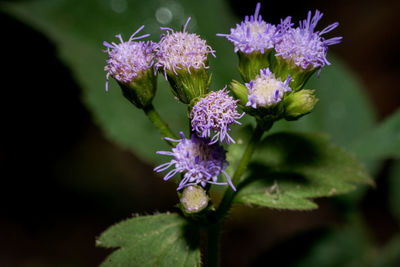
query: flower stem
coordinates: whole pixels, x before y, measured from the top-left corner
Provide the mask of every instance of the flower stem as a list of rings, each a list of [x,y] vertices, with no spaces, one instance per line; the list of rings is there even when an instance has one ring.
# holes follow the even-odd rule
[[[242,157],[232,178],[232,183],[237,187],[240,181],[241,177],[247,168],[247,167],[256,148],[258,143],[262,136],[264,132],[263,128],[258,124],[248,144]],[[222,221],[225,217],[226,214],[229,210],[232,204],[232,201],[234,197],[236,192],[228,188],[225,193],[221,202],[217,209],[216,214],[218,220]]]
[[[221,235],[220,232],[220,228],[221,226],[219,222],[215,222],[215,223],[209,225],[207,229],[207,237],[206,258],[205,266],[208,267],[218,267],[220,264],[220,239]]]
[[[168,126],[162,119],[151,103],[150,105],[146,106],[143,110],[147,116],[150,120],[164,137],[168,137],[174,139],[178,139],[169,128]],[[167,143],[172,146],[175,146],[174,143],[170,142],[171,141],[166,140]]]
[[[206,265],[204,266],[211,267],[218,267],[220,264],[220,239],[221,237],[220,228],[223,221],[232,204],[232,202],[236,192],[229,188],[228,188],[225,193],[221,202],[216,211],[210,219],[210,221],[214,221],[208,226],[207,231],[207,248]],[[262,136],[264,132],[263,127],[258,123],[241,159],[234,174],[232,178],[232,182],[236,187],[239,183],[241,178],[247,168],[247,167],[256,148],[258,143]]]

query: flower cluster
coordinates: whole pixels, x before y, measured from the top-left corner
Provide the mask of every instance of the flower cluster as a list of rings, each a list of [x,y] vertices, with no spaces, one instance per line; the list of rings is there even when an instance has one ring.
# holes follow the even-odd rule
[[[248,101],[245,106],[250,106],[254,108],[261,107],[269,107],[274,105],[281,101],[285,93],[293,90],[289,87],[289,83],[291,79],[290,76],[283,82],[278,78],[267,68],[260,70],[260,75],[257,75],[255,79],[245,84],[248,89]]]
[[[307,19],[299,22],[299,27],[294,28],[290,16],[283,20],[277,26],[264,22],[259,14],[260,6],[258,2],[254,16],[246,16],[244,21],[237,25],[236,28],[232,28],[230,34],[218,34],[216,35],[225,37],[234,44],[234,52],[240,51],[247,54],[257,51],[262,53],[266,50],[274,48],[277,51],[275,56],[293,60],[296,65],[306,70],[310,65],[314,68],[322,67],[329,64],[326,57],[328,46],[340,43],[343,37],[336,37],[326,40],[321,36],[331,31],[338,26],[337,22],[332,24],[320,31],[315,31],[316,26],[323,14],[317,10],[312,18],[311,10],[308,14]]]
[[[111,76],[118,81],[122,83],[128,83],[145,71],[152,67],[154,60],[154,43],[150,41],[146,42],[142,41],[137,42],[133,41],[150,36],[147,34],[137,37],[134,36],[144,28],[143,24],[136,32],[132,34],[128,41],[124,42],[120,34],[115,36],[120,40],[120,45],[113,42],[110,44],[104,40],[103,44],[108,49],[104,51],[108,53],[107,65],[104,68],[107,73],[106,89],[108,92],[108,85],[109,77]]]
[[[154,111],[151,104],[154,97],[158,72],[162,72],[170,84],[174,95],[182,102],[188,105],[189,111],[188,115],[191,125],[191,136],[187,139],[181,131],[179,140],[164,138],[171,144],[177,143],[170,151],[158,151],[157,154],[172,156],[171,160],[154,168],[157,173],[172,168],[164,177],[165,181],[178,174],[182,174],[177,190],[182,190],[182,204],[188,212],[198,212],[208,205],[207,184],[229,185],[233,190],[237,190],[225,170],[228,165],[226,158],[226,150],[221,146],[224,142],[228,145],[236,142],[229,133],[233,124],[241,125],[239,121],[245,113],[238,113],[238,103],[244,111],[256,118],[259,128],[265,130],[272,126],[273,122],[280,119],[295,120],[308,113],[312,110],[317,100],[314,96],[314,90],[302,89],[305,83],[315,70],[329,64],[326,57],[328,46],[341,42],[341,37],[326,39],[321,36],[336,28],[339,23],[334,23],[320,31],[316,31],[316,27],[323,14],[317,10],[314,15],[309,11],[307,18],[299,23],[299,27],[294,27],[290,17],[285,18],[280,24],[275,26],[264,21],[259,13],[261,6],[258,2],[254,15],[248,16],[227,34],[216,34],[227,39],[233,43],[235,52],[239,55],[239,71],[245,83],[234,81],[230,85],[236,99],[230,96],[226,87],[218,91],[209,91],[211,76],[208,72],[208,54],[215,56],[215,51],[198,35],[187,31],[190,16],[180,32],[169,28],[160,28],[164,31],[158,43],[137,41],[150,35],[135,37],[145,26],[141,26],[125,43],[120,35],[115,36],[120,40],[120,44],[104,42],[109,56],[105,70],[107,74],[106,90],[108,87],[108,80],[110,76],[117,80],[125,96],[134,104],[145,112],[161,131],[167,127]],[[225,182],[217,179],[222,173],[225,177]],[[174,136],[168,128],[166,136]]]
[[[245,113],[239,114],[237,110],[237,102],[240,100],[234,100],[233,97],[229,96],[225,86],[224,89],[214,92],[209,93],[206,97],[200,99],[192,109],[190,115],[192,130],[196,132],[200,136],[204,138],[207,137],[211,137],[212,132],[216,133],[209,144],[213,144],[219,141],[223,142],[225,140],[228,145],[230,142],[235,143],[233,139],[228,133],[231,124],[241,124],[237,120],[241,118]]]
[[[173,159],[169,162],[160,165],[154,169],[157,172],[161,172],[173,166],[175,167],[165,175],[164,180],[168,180],[176,174],[179,173],[184,173],[183,178],[180,182],[177,191],[187,186],[199,184],[204,187],[207,183],[212,184],[226,185],[229,184],[235,191],[235,188],[225,170],[228,164],[226,160],[226,152],[220,145],[216,144],[209,145],[210,140],[192,135],[190,139],[186,139],[183,133],[180,133],[181,139],[177,140],[166,138],[169,141],[178,143],[175,148],[172,148],[172,151],[158,151],[157,154],[173,156]],[[218,176],[222,173],[226,176],[227,182],[218,182]]]
[[[191,17],[189,17],[181,32],[175,32],[174,29],[161,27],[162,30],[166,31],[166,34],[163,34],[160,41],[155,47],[157,61],[155,65],[156,69],[163,69],[166,80],[167,78],[167,71],[172,72],[177,75],[177,70],[186,69],[190,74],[190,69],[209,68],[206,64],[208,54],[212,54],[215,58],[214,50],[210,46],[205,43],[207,42],[198,36],[200,35],[188,33],[186,29]]]

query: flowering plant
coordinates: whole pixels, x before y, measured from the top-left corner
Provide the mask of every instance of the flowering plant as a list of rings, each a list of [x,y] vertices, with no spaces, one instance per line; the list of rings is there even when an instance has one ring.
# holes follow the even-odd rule
[[[378,88],[388,97],[390,90],[390,72],[380,64],[394,58],[383,56],[378,40],[388,41],[376,35],[383,27],[368,27],[357,34],[368,38],[368,47],[364,38],[348,38],[351,28],[334,23],[327,27],[321,25],[330,20],[318,12],[302,10],[303,2],[287,7],[278,2],[254,6],[240,4],[240,8],[251,10],[242,22],[230,14],[232,10],[224,0],[185,1],[69,0],[38,0],[34,1],[4,1],[0,5],[6,35],[12,42],[3,42],[7,67],[3,76],[13,85],[4,87],[7,114],[4,129],[5,169],[11,171],[4,181],[6,212],[4,247],[6,251],[18,247],[18,253],[5,253],[5,262],[34,263],[41,266],[75,264],[114,266],[215,266],[220,262],[225,266],[299,265],[304,266],[398,266],[400,251],[398,228],[394,227],[400,220],[399,168],[395,159],[400,157],[399,110],[383,122],[376,122],[374,110],[363,93],[363,87]],[[368,21],[380,26],[379,19],[397,15],[371,17],[346,6],[319,3],[333,16],[346,14],[363,25]],[[332,44],[345,50],[344,57],[364,66],[370,76],[361,83],[341,59],[326,51]],[[373,184],[365,168],[378,177],[377,187],[363,187],[349,195],[357,184]],[[40,81],[40,90],[33,90],[20,81],[22,65],[27,81]],[[23,117],[12,116],[22,101]],[[129,217],[126,221],[118,223],[99,235],[110,223]],[[333,34],[346,36],[346,45],[335,45],[341,41]],[[29,225],[27,231],[14,235],[23,224]],[[23,156],[28,152],[35,154],[26,161]],[[287,14],[298,16],[303,20],[291,19]],[[355,57],[351,47],[364,57]],[[299,213],[319,207],[320,211]],[[11,165],[7,153],[17,162]],[[332,199],[313,199],[338,195]],[[22,253],[27,244],[30,253]],[[27,48],[26,39],[33,40]]]
[[[277,121],[284,119],[290,121],[297,120],[311,112],[317,101],[315,90],[303,89],[308,79],[316,72],[320,73],[323,67],[330,64],[327,59],[328,46],[340,43],[341,37],[326,39],[322,36],[337,27],[339,23],[334,23],[318,32],[317,24],[323,15],[317,10],[313,16],[310,11],[305,19],[295,26],[290,17],[281,20],[280,25],[273,25],[264,21],[260,14],[260,3],[258,3],[254,15],[247,17],[227,34],[216,34],[233,43],[233,52],[238,53],[239,63],[238,69],[244,82],[232,80],[228,87],[216,91],[210,90],[211,80],[208,55],[215,56],[219,53],[198,35],[188,31],[190,16],[180,31],[162,27],[163,34],[158,42],[148,41],[136,41],[149,36],[134,37],[141,28],[125,43],[118,34],[121,44],[104,44],[109,57],[105,69],[108,78],[112,77],[118,81],[125,95],[137,108],[142,109],[170,146],[172,150],[156,152],[160,155],[172,157],[169,161],[154,168],[157,173],[164,173],[164,181],[173,180],[177,183],[178,206],[182,215],[168,213],[131,219],[107,230],[98,241],[99,245],[110,246],[110,240],[127,233],[125,228],[132,227],[133,234],[143,226],[143,237],[136,237],[144,242],[163,237],[175,240],[174,246],[184,246],[184,242],[189,242],[185,251],[191,266],[200,264],[199,246],[189,247],[190,239],[199,240],[197,233],[203,228],[207,233],[206,266],[219,266],[219,249],[220,229],[233,203],[246,203],[285,209],[312,209],[317,206],[308,198],[334,195],[348,192],[354,188],[353,183],[372,183],[366,171],[351,155],[327,143],[326,138],[319,135],[282,133],[265,136]],[[174,97],[187,106],[187,117],[190,127],[186,137],[180,128],[179,139],[158,113],[152,103],[156,90],[155,76],[160,72],[169,83]],[[293,190],[291,183],[277,182],[278,177],[288,173],[295,173],[307,179],[306,192]],[[242,125],[241,120],[252,118],[255,124],[246,142],[232,134],[231,130]],[[130,250],[128,245],[117,245],[123,247],[106,259],[105,265],[123,263],[122,254]],[[187,224],[184,234],[196,235],[188,239],[176,237],[176,233],[163,230],[172,227],[179,228]],[[213,188],[225,186],[225,193],[219,202],[210,195]],[[158,264],[172,264],[168,257],[176,257],[173,250],[168,250],[171,256],[155,255]],[[276,151],[272,158],[257,159],[256,150]],[[263,176],[258,177],[253,167],[261,160],[265,166]],[[298,163],[303,160],[312,161],[316,158],[322,162],[319,167]],[[139,265],[137,256],[132,256],[130,265]],[[266,185],[273,176],[275,182]],[[346,165],[346,170],[336,167]]]

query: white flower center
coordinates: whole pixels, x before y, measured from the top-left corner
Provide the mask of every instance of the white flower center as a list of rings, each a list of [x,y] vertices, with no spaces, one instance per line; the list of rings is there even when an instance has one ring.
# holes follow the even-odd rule
[[[266,32],[267,25],[266,22],[262,21],[263,22],[256,22],[248,23],[248,25],[247,25],[250,29],[250,35],[254,36],[258,36],[258,34],[262,34]]]
[[[275,103],[282,97],[284,92],[282,86],[282,82],[274,78],[262,77],[258,77],[254,82],[254,87],[252,93],[255,97],[256,104],[260,106],[269,106]],[[276,93],[277,89],[279,91],[277,95]]]

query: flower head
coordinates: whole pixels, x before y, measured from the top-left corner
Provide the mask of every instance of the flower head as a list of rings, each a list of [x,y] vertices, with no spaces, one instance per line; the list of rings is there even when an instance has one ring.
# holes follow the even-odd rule
[[[173,156],[172,160],[159,166],[154,169],[157,172],[161,172],[174,165],[174,168],[165,175],[164,180],[168,180],[177,173],[184,173],[183,179],[180,182],[177,191],[187,186],[200,184],[201,186],[205,187],[207,183],[214,184],[225,185],[229,184],[234,190],[236,190],[225,170],[228,164],[226,160],[226,151],[218,144],[209,145],[209,140],[192,135],[191,139],[186,139],[183,133],[180,133],[181,139],[175,140],[168,138],[164,138],[167,140],[178,143],[175,148],[172,148],[172,151],[158,151],[157,154]],[[217,182],[218,176],[222,173],[226,176],[227,182]]]
[[[245,106],[252,106],[253,108],[262,107],[269,107],[281,101],[285,93],[293,90],[288,86],[291,80],[290,76],[283,82],[279,79],[267,68],[260,70],[260,75],[257,75],[255,79],[246,84],[248,91],[248,102]]]
[[[190,69],[209,68],[206,64],[208,54],[210,53],[215,57],[214,51],[210,46],[206,44],[206,41],[202,39],[196,34],[191,34],[186,31],[187,26],[191,18],[189,17],[181,32],[176,32],[169,28],[160,28],[167,33],[162,35],[161,39],[155,48],[157,61],[155,65],[156,69],[164,69],[165,78],[167,79],[167,71],[172,72],[176,75],[178,75],[176,70],[185,69],[190,73]]]
[[[274,47],[276,40],[279,36],[279,33],[274,25],[269,24],[262,20],[262,16],[258,14],[260,9],[261,4],[257,2],[257,4],[254,16],[246,16],[244,21],[236,25],[236,28],[232,28],[230,34],[217,34],[217,36],[221,36],[225,37],[234,44],[234,51],[236,52],[240,51],[244,53],[250,53],[254,51],[258,51],[263,54],[265,50],[271,49]]]
[[[110,76],[111,76],[121,83],[128,83],[145,71],[152,67],[154,60],[153,50],[154,48],[154,43],[141,41],[137,43],[133,41],[150,36],[147,34],[137,37],[134,36],[143,29],[144,25],[143,24],[136,32],[132,34],[128,41],[124,42],[120,34],[115,36],[122,42],[119,45],[113,42],[110,44],[104,40],[103,45],[108,49],[104,51],[109,54],[109,58],[107,60],[107,64],[104,69],[107,73],[106,89],[108,92],[108,81]]]
[[[292,59],[296,65],[306,70],[310,65],[314,68],[321,67],[325,65],[330,65],[326,57],[328,49],[328,46],[340,43],[343,37],[336,37],[325,40],[322,35],[331,31],[339,25],[337,22],[328,26],[321,31],[315,31],[315,28],[319,20],[322,18],[323,14],[316,10],[315,14],[313,18],[310,10],[306,19],[299,22],[299,27],[295,28],[291,28],[290,16],[281,23],[280,28],[283,34],[275,47],[277,54],[274,56],[280,56],[285,59]]]
[[[198,135],[204,138],[211,136],[212,132],[216,133],[209,144],[213,144],[219,141],[223,142],[225,140],[228,145],[231,142],[236,143],[227,132],[230,130],[229,126],[234,123],[241,124],[237,120],[241,118],[245,113],[239,114],[237,111],[237,102],[240,100],[234,100],[233,97],[229,96],[225,86],[224,89],[214,92],[209,93],[208,95],[200,99],[194,106],[190,114],[192,130],[197,132]]]

